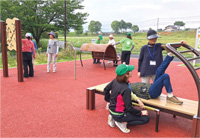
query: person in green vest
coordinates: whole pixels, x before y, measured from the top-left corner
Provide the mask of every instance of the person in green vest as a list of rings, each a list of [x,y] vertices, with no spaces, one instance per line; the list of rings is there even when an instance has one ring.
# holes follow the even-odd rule
[[[103,36],[101,35],[99,35],[97,41],[96,39],[95,44],[100,44],[100,41],[103,40]],[[93,64],[101,64],[100,59],[98,59],[94,58],[93,60]]]
[[[121,62],[122,64],[126,63],[124,64],[129,65],[130,61],[131,50],[132,51],[134,47],[134,44],[130,33],[127,33],[126,36],[127,37],[123,39],[119,42],[113,45],[117,45],[121,43],[122,43],[122,49],[121,58]]]

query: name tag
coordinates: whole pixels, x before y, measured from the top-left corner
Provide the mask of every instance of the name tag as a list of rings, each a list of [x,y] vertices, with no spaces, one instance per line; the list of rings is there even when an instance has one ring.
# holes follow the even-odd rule
[[[156,65],[156,61],[150,60],[150,65]]]

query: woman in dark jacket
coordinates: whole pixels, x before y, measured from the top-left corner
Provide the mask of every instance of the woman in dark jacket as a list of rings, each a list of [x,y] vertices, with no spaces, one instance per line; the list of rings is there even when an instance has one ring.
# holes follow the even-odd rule
[[[131,71],[134,69],[134,66],[122,64],[116,68],[116,73],[117,75],[115,79],[106,86],[104,90],[105,96],[105,101],[110,102],[109,108],[110,114],[108,117],[108,124],[112,127],[116,126],[114,125],[116,124],[122,132],[127,133],[131,132],[129,131],[131,130],[127,129],[127,124],[132,125],[138,125],[145,124],[149,122],[149,118],[148,113],[146,110],[141,111],[134,108],[133,109],[131,98],[131,91],[129,88],[128,81],[129,79],[132,75]],[[138,102],[142,102],[139,100],[138,98]],[[111,90],[111,94],[110,92]]]

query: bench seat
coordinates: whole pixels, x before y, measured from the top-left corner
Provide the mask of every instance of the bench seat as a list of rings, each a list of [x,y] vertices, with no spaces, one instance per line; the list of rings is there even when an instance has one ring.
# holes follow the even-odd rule
[[[193,116],[197,114],[198,104],[198,102],[196,101],[186,99],[182,98],[178,98],[183,101],[183,104],[181,105],[177,105],[172,103],[168,103],[166,100],[166,95],[162,94],[157,98],[155,99],[150,99],[148,100],[140,98],[144,104],[155,108],[160,109],[160,111],[162,111],[170,113],[174,115],[176,115],[184,117],[189,119],[193,119]],[[103,91],[105,87],[108,83],[106,83],[92,87],[88,88],[96,91],[94,92],[100,94],[104,95]]]
[[[168,103],[166,100],[166,95],[162,94],[158,97],[159,98],[146,100],[147,99],[140,98],[144,104],[144,105],[148,107],[148,108],[145,109],[149,109],[154,108],[154,111],[156,111],[156,132],[158,132],[158,128],[159,118],[160,111],[164,112],[169,113],[175,116],[179,116],[193,120],[193,125],[195,125],[196,121],[197,114],[198,108],[198,102],[196,101],[180,98],[179,99],[183,101],[183,104],[181,105],[177,105],[172,103]],[[86,89],[86,108],[90,110],[96,109],[95,108],[95,94],[97,94],[104,95],[103,91],[106,86],[109,83],[105,83],[103,84],[91,87]]]

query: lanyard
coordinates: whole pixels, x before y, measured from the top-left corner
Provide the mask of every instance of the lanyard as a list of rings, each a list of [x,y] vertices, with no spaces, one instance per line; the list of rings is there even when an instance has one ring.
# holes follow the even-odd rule
[[[151,55],[152,61],[154,59],[155,49],[155,44],[153,50],[153,55],[151,54],[148,44],[147,47],[150,57]]]

